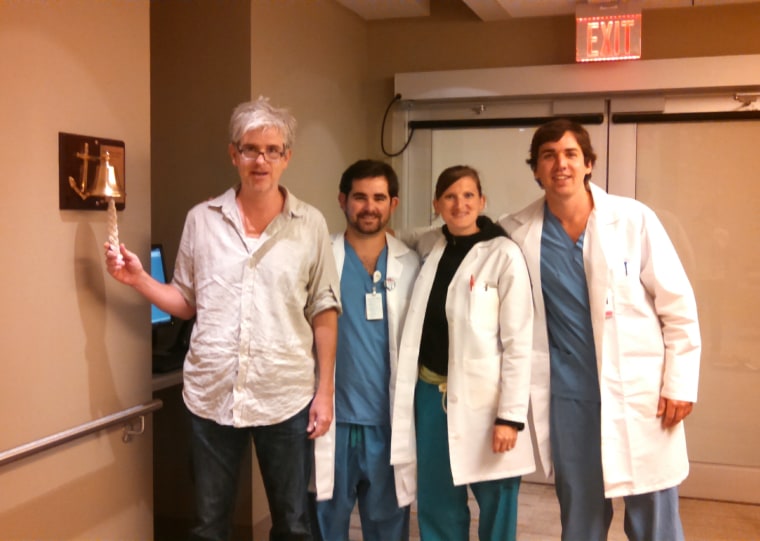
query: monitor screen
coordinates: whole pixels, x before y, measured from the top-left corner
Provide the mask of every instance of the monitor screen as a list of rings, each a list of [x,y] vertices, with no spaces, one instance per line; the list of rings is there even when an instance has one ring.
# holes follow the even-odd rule
[[[163,249],[161,245],[154,244],[151,248],[150,268],[151,276],[161,283],[166,283],[166,276]],[[151,304],[151,320],[153,325],[167,324],[171,322],[171,315]]]

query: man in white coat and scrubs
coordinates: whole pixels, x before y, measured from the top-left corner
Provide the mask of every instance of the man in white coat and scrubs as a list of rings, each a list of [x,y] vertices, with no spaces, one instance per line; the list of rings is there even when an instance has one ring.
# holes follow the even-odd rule
[[[358,499],[363,539],[367,541],[407,541],[409,536],[409,486],[414,484],[414,464],[390,466],[391,407],[398,356],[398,345],[413,285],[419,269],[419,256],[402,242],[387,233],[388,222],[398,203],[399,182],[393,168],[384,162],[366,159],[357,161],[346,169],[340,180],[339,203],[346,217],[346,230],[331,239],[341,284],[343,312],[339,319],[335,379],[335,421],[328,436],[316,446],[317,476],[330,478],[334,465],[334,485],[331,499],[317,502],[317,517],[322,538],[326,541],[348,541],[350,516]],[[330,449],[324,448],[334,437],[335,445]],[[317,494],[318,501],[327,495]]]
[[[635,200],[611,195],[589,182],[596,158],[586,129],[570,120],[557,119],[540,126],[534,135],[528,162],[545,196],[519,212],[501,219],[500,223],[524,252],[533,284],[535,319],[531,401],[534,426],[542,464],[547,475],[554,471],[561,515],[563,541],[605,541],[612,518],[611,497],[625,498],[625,532],[631,541],[678,541],[684,538],[678,510],[678,486],[686,477],[689,469],[683,422],[696,400],[701,346],[694,293],[672,244],[653,211]]]

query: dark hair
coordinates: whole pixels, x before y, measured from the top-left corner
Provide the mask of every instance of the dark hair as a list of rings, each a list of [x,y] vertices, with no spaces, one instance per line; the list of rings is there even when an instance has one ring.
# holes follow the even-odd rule
[[[546,143],[559,141],[567,132],[571,133],[575,138],[583,154],[585,165],[594,165],[597,157],[592,147],[589,134],[585,128],[578,123],[568,119],[562,118],[558,118],[545,123],[538,128],[533,136],[530,149],[530,156],[526,161],[532,171],[536,171],[539,157],[538,155],[540,147]],[[588,183],[591,177],[591,172],[584,177],[584,182]]]
[[[354,181],[370,178],[383,177],[387,180],[388,190],[390,197],[398,197],[399,187],[398,177],[392,167],[384,162],[377,160],[363,159],[357,161],[348,167],[341,176],[339,187],[340,193],[348,196],[353,186]]]
[[[442,171],[437,180],[435,188],[435,200],[439,199],[449,187],[459,180],[464,177],[471,177],[477,185],[478,195],[482,195],[481,182],[477,170],[469,166],[463,165],[457,165],[449,167]]]

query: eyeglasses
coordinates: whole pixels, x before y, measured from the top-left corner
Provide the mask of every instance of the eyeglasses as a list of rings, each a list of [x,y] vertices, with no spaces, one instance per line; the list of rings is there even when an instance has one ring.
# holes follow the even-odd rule
[[[262,155],[267,162],[278,162],[285,154],[287,150],[274,146],[269,146],[262,150],[252,145],[237,145],[238,152],[247,159],[256,160]]]

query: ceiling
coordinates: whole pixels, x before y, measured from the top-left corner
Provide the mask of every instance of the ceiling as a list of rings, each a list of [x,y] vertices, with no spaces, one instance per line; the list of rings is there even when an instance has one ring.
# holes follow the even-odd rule
[[[614,6],[618,1],[605,2],[598,0],[543,0],[461,0],[481,21],[493,21],[519,18],[571,14],[575,13],[576,3],[608,4]],[[336,0],[341,4],[353,11],[366,20],[418,17],[430,16],[430,3],[437,0]],[[642,9],[675,8],[690,8],[696,6],[708,6],[758,2],[759,0],[639,0]],[[637,0],[620,0],[632,7]]]

